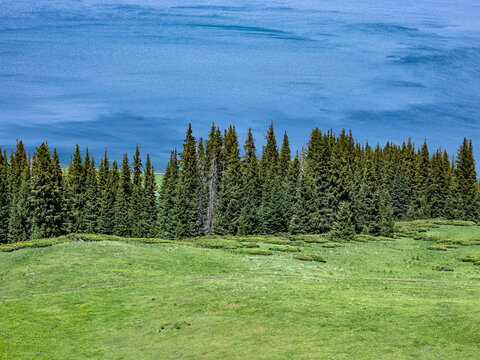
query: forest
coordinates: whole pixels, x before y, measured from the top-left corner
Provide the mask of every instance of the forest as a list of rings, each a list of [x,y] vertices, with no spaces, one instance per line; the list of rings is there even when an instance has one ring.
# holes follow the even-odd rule
[[[182,152],[173,149],[160,186],[155,181],[155,173],[148,153],[143,163],[138,145],[131,162],[126,153],[120,166],[115,160],[110,163],[106,150],[97,167],[87,148],[83,156],[78,144],[66,170],[61,167],[58,152],[43,142],[30,157],[19,140],[12,154],[0,150],[0,243],[11,243],[72,233],[87,233],[150,238],[181,239],[206,235],[299,234],[313,234],[328,233],[332,240],[350,241],[357,233],[393,237],[395,221],[434,218],[477,221],[479,217],[480,195],[471,140],[465,139],[453,157],[440,148],[430,154],[426,141],[418,148],[410,139],[400,145],[387,142],[383,147],[360,143],[353,138],[352,133],[344,130],[337,135],[331,130],[324,132],[317,128],[312,131],[306,147],[292,155],[288,135],[284,135],[280,146],[271,123],[266,133],[264,146],[258,156],[251,128],[248,132],[242,153],[235,127],[231,125],[223,131],[213,124],[206,140],[194,137],[191,125],[187,129]]]

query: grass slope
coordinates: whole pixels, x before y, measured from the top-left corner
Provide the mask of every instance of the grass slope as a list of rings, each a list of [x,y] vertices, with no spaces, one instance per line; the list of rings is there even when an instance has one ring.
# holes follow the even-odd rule
[[[443,251],[427,250],[434,242],[401,237],[393,241],[377,241],[346,243],[342,247],[326,248],[320,243],[301,243],[300,252],[275,251],[269,256],[247,254],[245,249],[209,249],[173,243],[147,244],[136,242],[101,241],[97,242],[68,242],[49,247],[31,248],[0,254],[0,359],[28,358],[177,359],[339,359],[405,358],[440,359],[478,358],[480,353],[480,267],[456,259],[465,256],[480,257],[480,246],[460,246]],[[480,238],[480,227],[440,225],[427,233],[458,239]],[[321,255],[327,263],[294,260],[299,254]],[[259,242],[259,250],[274,249],[273,245]],[[455,271],[438,271],[443,266]]]

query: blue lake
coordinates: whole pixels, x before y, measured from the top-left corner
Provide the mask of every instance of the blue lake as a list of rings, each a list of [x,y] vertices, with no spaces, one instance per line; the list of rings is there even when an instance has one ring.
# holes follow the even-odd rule
[[[473,139],[475,154],[480,156],[480,5],[478,0],[435,1],[366,0],[248,1],[86,1],[14,1],[0,2],[0,146],[11,150],[17,138],[23,140],[31,152],[43,140],[58,148],[65,165],[76,143],[88,147],[98,160],[106,146],[112,158],[120,159],[123,152],[133,153],[136,143],[141,144],[141,151],[152,155],[157,170],[163,170],[172,147],[180,148],[187,125],[191,121],[196,136],[206,136],[213,121],[221,127],[235,123],[242,144],[248,128],[252,127],[259,149],[269,122],[274,121],[278,137],[287,130],[294,150],[307,143],[311,128],[351,129],[358,140],[383,144],[388,140],[400,142],[410,137],[419,145],[426,137],[431,151],[441,145],[453,155],[465,135]]]

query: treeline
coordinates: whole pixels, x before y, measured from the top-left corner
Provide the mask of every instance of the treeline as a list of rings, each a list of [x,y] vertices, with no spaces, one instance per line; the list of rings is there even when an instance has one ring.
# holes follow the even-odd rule
[[[252,131],[248,132],[242,156],[235,127],[230,126],[224,131],[213,125],[206,141],[195,138],[189,125],[181,154],[173,149],[163,179],[163,183],[157,194],[153,167],[148,154],[143,167],[138,147],[131,163],[125,153],[120,169],[114,160],[110,166],[106,151],[97,169],[87,150],[83,160],[78,145],[66,171],[62,171],[56,150],[52,153],[46,143],[38,147],[30,160],[21,141],[9,157],[0,151],[0,242],[12,242],[76,232],[109,234],[138,237],[182,238],[214,234],[235,235],[293,233],[330,233],[333,239],[349,240],[356,232],[392,237],[396,220],[440,218],[478,221],[480,213],[480,196],[471,141],[464,140],[455,157],[450,158],[446,151],[439,149],[430,155],[426,142],[417,150],[411,140],[398,146],[388,142],[384,147],[358,144],[345,130],[336,136],[332,131],[323,133],[318,129],[313,130],[306,148],[292,156],[288,136],[284,134],[282,144],[278,146],[272,123],[265,135],[266,143],[258,158]]]

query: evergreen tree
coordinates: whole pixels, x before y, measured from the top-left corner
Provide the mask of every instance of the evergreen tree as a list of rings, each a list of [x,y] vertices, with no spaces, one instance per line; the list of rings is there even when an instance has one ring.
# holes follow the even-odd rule
[[[220,186],[222,178],[223,166],[223,139],[219,128],[216,128],[213,123],[209,136],[209,138],[206,142],[205,163],[205,168],[208,173],[206,185],[206,204],[204,229],[203,233],[207,235],[214,233],[214,229],[215,207],[217,195],[220,190]]]
[[[132,196],[131,201],[131,221],[132,227],[131,231],[133,237],[146,237],[148,233],[147,228],[147,219],[143,217],[145,214],[143,206],[144,197],[142,183],[142,165],[139,148],[137,144],[132,166],[133,170]]]
[[[189,125],[183,147],[183,151],[180,155],[181,159],[180,163],[181,169],[177,186],[174,210],[174,218],[176,222],[175,234],[175,238],[184,238],[198,235],[196,232],[196,225],[198,205],[198,197],[200,186],[200,179],[198,170],[196,150],[196,140],[192,133],[191,123]]]
[[[22,241],[26,241],[30,239],[31,231],[31,222],[32,214],[30,200],[29,201],[30,193],[30,169],[28,165],[24,169],[21,177],[20,188],[13,197],[10,212],[8,230],[8,242],[11,243]]]
[[[86,151],[84,163],[85,188],[84,201],[84,207],[82,213],[82,218],[80,231],[88,233],[95,233],[98,229],[98,219],[100,211],[100,203],[98,195],[99,192],[98,187],[97,172],[95,168],[95,164],[94,159],[89,157],[88,147]]]
[[[156,184],[154,168],[151,162],[149,154],[147,154],[145,163],[144,174],[144,179],[143,206],[143,212],[144,210],[143,218],[145,222],[145,230],[143,235],[147,237],[154,237],[158,213],[158,208],[156,196]]]
[[[174,217],[174,209],[176,197],[177,186],[179,179],[179,164],[176,149],[171,152],[170,159],[164,174],[160,191],[159,200],[158,231],[158,235],[161,237],[170,239],[174,238],[175,234],[176,221]]]
[[[102,165],[99,176],[103,178],[102,182],[105,181],[105,187],[101,194],[98,227],[100,233],[110,235],[114,233],[115,225],[115,220],[116,198],[118,191],[120,177],[117,162],[113,161],[111,170],[109,170],[109,164],[106,152],[103,161],[103,167]]]
[[[459,212],[462,219],[467,220],[477,221],[478,217],[478,210],[475,205],[475,201],[477,188],[476,172],[475,167],[475,161],[473,155],[473,149],[471,140],[469,141],[465,138],[458,151],[455,165],[455,177],[457,182],[459,202]]]
[[[114,234],[120,236],[130,236],[132,229],[132,220],[131,205],[132,191],[131,172],[127,154],[124,154],[120,175],[118,188],[116,196],[114,211],[115,224],[114,225]]]
[[[205,214],[207,195],[207,179],[205,167],[206,158],[205,155],[205,150],[203,144],[203,139],[200,137],[198,141],[197,148],[197,161],[198,169],[200,180],[200,184],[198,200],[198,205],[196,223],[196,228],[195,232],[200,235],[205,235]]]
[[[278,160],[279,156],[278,149],[274,132],[273,123],[271,123],[267,132],[266,139],[266,144],[263,148],[261,163],[261,177],[263,181],[260,211],[262,222],[262,232],[268,234],[273,234],[286,231],[282,203],[282,186],[280,177]]]
[[[8,233],[8,227],[10,208],[10,198],[8,182],[8,168],[9,166],[7,157],[6,152],[2,152],[0,148],[0,243],[7,243]]]
[[[32,237],[37,238],[51,237],[61,234],[60,221],[62,213],[61,202],[61,192],[58,188],[57,170],[56,165],[50,153],[48,145],[42,143],[36,150],[33,156],[32,163],[31,192],[30,200],[32,207]]]
[[[241,193],[242,170],[240,158],[240,154],[237,135],[234,127],[230,126],[224,138],[225,146],[224,151],[225,163],[225,167],[221,189],[218,195],[217,204],[217,210],[214,222],[214,228],[216,233],[221,234],[236,234],[238,230],[238,224],[241,210],[242,192]]]
[[[387,191],[383,190],[380,197],[379,202],[378,230],[377,235],[394,238],[394,214],[391,202],[391,199]]]
[[[337,241],[354,241],[355,235],[355,227],[353,223],[353,215],[351,209],[351,203],[343,201],[339,204],[339,208],[336,214],[336,220],[332,228],[331,236],[332,240]]]
[[[30,205],[28,199],[30,195],[30,167],[29,160],[22,141],[17,141],[16,148],[11,154],[10,159],[10,163],[8,167],[8,192],[7,197],[9,200],[9,221],[7,239],[9,243],[20,241],[28,240],[30,233]]]
[[[255,234],[259,232],[261,225],[261,220],[259,212],[261,193],[261,187],[259,162],[256,153],[256,149],[251,128],[249,128],[247,138],[244,146],[245,154],[242,161],[243,174],[241,178],[242,180],[242,203],[239,220],[238,231],[240,235],[246,235]]]
[[[78,144],[77,144],[73,157],[70,161],[65,183],[64,196],[65,226],[66,233],[80,232],[78,231],[85,228],[83,221],[85,198],[85,174],[83,162]]]

